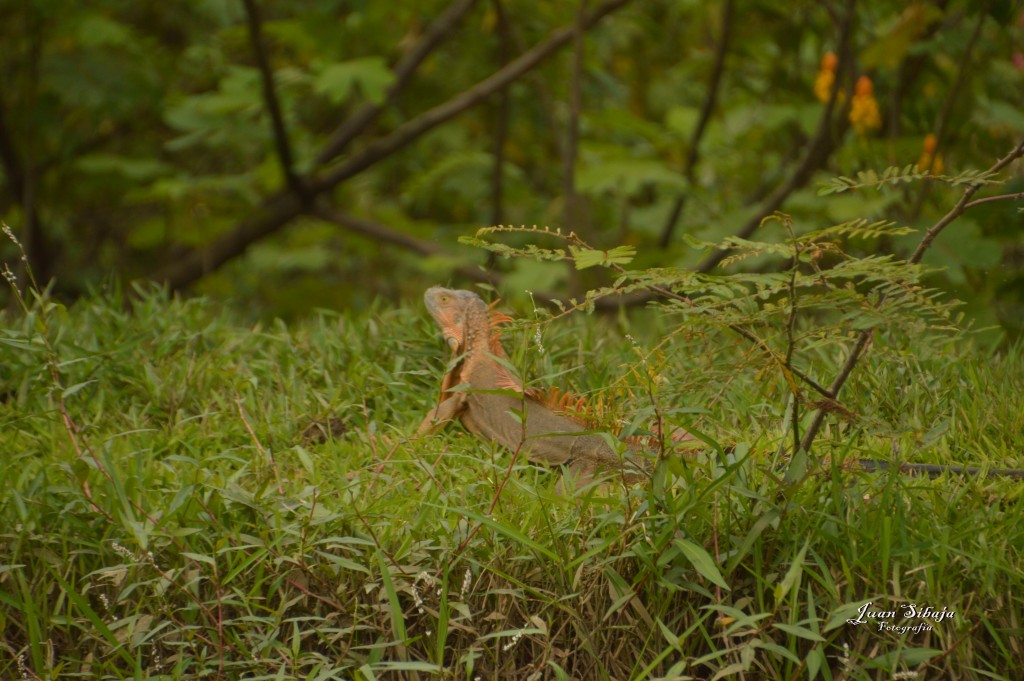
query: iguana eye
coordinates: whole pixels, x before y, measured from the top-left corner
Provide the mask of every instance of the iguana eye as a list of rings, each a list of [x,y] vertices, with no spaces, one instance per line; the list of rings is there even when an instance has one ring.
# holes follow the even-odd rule
[[[449,301],[449,296],[445,295],[441,295],[440,297],[439,295],[439,302],[445,303]]]

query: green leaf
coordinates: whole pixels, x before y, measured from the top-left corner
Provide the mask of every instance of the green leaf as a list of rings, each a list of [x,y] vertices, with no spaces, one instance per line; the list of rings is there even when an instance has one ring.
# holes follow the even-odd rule
[[[382,582],[388,597],[390,608],[392,631],[396,641],[403,644],[407,639],[407,631],[402,608],[388,565],[382,552],[377,549],[375,555],[381,574]]]
[[[817,677],[821,669],[824,665],[826,661],[824,650],[820,647],[815,646],[808,654],[805,659],[808,673],[808,679],[812,681]]]
[[[607,267],[614,264],[623,265],[632,261],[636,254],[636,248],[628,245],[616,247],[609,250],[586,249],[570,245],[569,248],[573,258],[576,269],[580,270],[599,265]]]
[[[811,540],[807,539],[797,554],[783,579],[775,588],[774,593],[776,605],[778,605],[798,582],[802,572],[804,559]]]
[[[725,589],[730,589],[710,554],[702,547],[686,539],[677,538],[673,542],[697,571],[701,575],[716,585]]]
[[[56,570],[50,567],[49,571],[51,575],[61,586],[63,591],[79,610],[87,618],[94,628],[111,646],[111,650],[119,655],[130,665],[135,662],[127,649],[121,645],[112,631],[90,605],[87,599],[83,596]]]
[[[373,669],[379,671],[418,671],[429,672],[435,674],[439,674],[442,670],[439,665],[427,662],[419,661],[384,661],[373,664]]]
[[[905,648],[900,650],[892,651],[885,653],[873,658],[872,662],[878,666],[884,668],[891,668],[897,660],[910,667],[918,666],[930,660],[935,657],[944,653],[943,650],[928,648]]]
[[[670,108],[666,116],[665,123],[666,127],[677,134],[681,137],[688,140],[693,133],[700,116],[700,111],[697,107],[683,106],[677,105]]]
[[[192,560],[208,564],[212,566],[216,566],[216,561],[212,557],[205,555],[192,552],[182,552],[181,555]]]
[[[385,99],[388,88],[394,80],[394,75],[387,66],[383,58],[378,56],[372,56],[354,59],[343,62],[328,64],[313,81],[314,90],[328,98],[334,104],[341,104],[357,89],[367,100],[380,105]]]
[[[899,13],[884,24],[885,28],[882,37],[863,51],[860,61],[862,66],[867,69],[879,68],[895,68],[904,58],[908,52],[915,44],[931,23],[942,18],[943,10],[924,2],[913,2],[900,7]]]
[[[552,550],[530,538],[519,530],[509,525],[498,522],[493,519],[465,508],[450,509],[489,527],[499,533],[549,558],[557,563],[561,562],[560,557]],[[428,506],[441,507],[435,504],[427,504]]]
[[[773,623],[773,627],[792,635],[808,640],[815,641],[824,641],[825,639],[818,633],[804,627],[796,625],[781,623]]]
[[[65,389],[62,393],[62,397],[65,398],[69,397],[75,394],[85,387],[92,383],[97,382],[94,380],[90,380],[88,381],[82,382],[71,386]]]

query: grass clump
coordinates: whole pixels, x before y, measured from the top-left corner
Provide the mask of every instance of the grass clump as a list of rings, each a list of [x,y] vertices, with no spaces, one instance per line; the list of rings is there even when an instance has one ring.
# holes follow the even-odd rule
[[[934,479],[856,470],[850,463],[861,457],[998,466],[1020,465],[1022,417],[1011,396],[1024,393],[1024,354],[1018,348],[984,359],[962,341],[931,353],[912,353],[897,332],[880,336],[843,403],[853,416],[833,419],[801,471],[778,448],[789,439],[784,390],[743,370],[747,351],[734,345],[730,361],[702,349],[725,341],[711,332],[661,342],[657,326],[647,333],[570,320],[546,327],[541,356],[529,328],[508,343],[513,362],[617,404],[626,419],[659,412],[721,444],[689,462],[666,459],[650,484],[624,489],[609,485],[577,499],[554,494],[557,476],[455,430],[418,441],[407,438],[435,397],[445,359],[426,317],[415,309],[375,309],[355,316],[324,312],[298,324],[250,324],[206,301],[171,299],[159,291],[139,291],[129,305],[117,296],[92,296],[67,309],[42,297],[5,319],[0,334],[0,446],[6,459],[0,501],[0,676],[7,678],[301,678],[770,679],[1011,678],[1021,651],[1022,573],[1021,482],[949,475]],[[942,618],[905,617],[909,606],[943,611]],[[896,612],[852,625],[867,602],[871,613]]]

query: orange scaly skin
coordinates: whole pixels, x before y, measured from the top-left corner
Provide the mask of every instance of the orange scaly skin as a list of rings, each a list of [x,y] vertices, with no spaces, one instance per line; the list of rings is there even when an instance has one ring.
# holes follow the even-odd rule
[[[525,453],[533,460],[549,465],[567,466],[577,485],[587,484],[599,470],[619,470],[628,483],[643,477],[645,465],[634,457],[642,453],[642,447],[629,445],[631,456],[623,458],[599,435],[581,432],[587,428],[569,417],[557,413],[536,398],[541,394],[528,390],[524,393],[522,386],[494,357],[505,357],[495,325],[506,318],[492,313],[482,299],[473,292],[434,287],[428,289],[424,297],[428,310],[442,331],[445,341],[458,361],[443,379],[441,401],[425,418],[417,431],[417,436],[433,432],[452,421],[459,420],[467,430],[484,439],[496,442],[512,451]],[[516,418],[519,413],[526,414],[524,419]]]

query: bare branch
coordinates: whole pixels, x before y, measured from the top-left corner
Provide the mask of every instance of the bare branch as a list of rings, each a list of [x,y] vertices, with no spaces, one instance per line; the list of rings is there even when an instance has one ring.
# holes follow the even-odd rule
[[[715,50],[714,59],[706,97],[690,140],[684,167],[685,175],[691,186],[691,192],[695,176],[695,167],[698,161],[700,143],[716,105],[724,71],[725,61],[731,37],[734,5],[734,0],[725,0],[722,11],[722,32]],[[674,231],[685,204],[686,194],[680,193],[671,209],[670,215],[663,229],[659,243],[660,247],[665,248],[671,243]]]
[[[14,143],[13,138],[6,119],[6,108],[0,100],[0,162],[3,166],[11,196],[14,202],[20,205],[25,195],[25,181],[22,161]]]
[[[791,173],[786,181],[772,192],[758,209],[735,235],[740,238],[748,238],[758,227],[764,217],[777,211],[791,194],[805,185],[815,170],[824,165],[839,141],[848,124],[845,116],[838,122],[838,129],[834,129],[833,112],[837,103],[841,78],[837,77],[833,83],[829,98],[819,119],[817,130],[800,163]],[[852,62],[851,38],[855,21],[855,0],[847,0],[845,13],[839,26],[837,75],[842,75]],[[728,250],[716,250],[697,266],[696,271],[707,273],[714,269],[728,253]]]
[[[947,93],[933,130],[935,138],[935,147],[931,151],[928,167],[921,169],[930,173],[946,139],[946,130],[954,105],[963,99],[961,93],[973,71],[971,57],[980,37],[987,15],[986,11],[979,12],[977,22],[959,63],[959,69],[955,80]],[[916,221],[920,214],[929,193],[931,183],[926,179],[922,184],[908,219],[909,223]]]
[[[311,209],[310,214],[325,221],[338,225],[347,230],[376,241],[395,245],[423,256],[430,256],[443,254],[443,249],[431,243],[392,229],[378,223],[365,219],[356,217],[329,207],[325,201],[317,201]]]
[[[947,473],[968,476],[978,476],[984,472],[988,478],[1001,477],[1007,477],[1017,479],[1024,479],[1024,470],[1018,469],[1012,469],[994,468],[986,469],[974,466],[946,465],[938,464],[894,463],[885,460],[869,459],[858,459],[857,462],[864,471],[880,471],[895,467],[901,472],[913,475],[918,474],[924,474],[934,478]]]
[[[507,139],[509,123],[509,99],[508,88],[499,91],[496,107],[496,118],[494,132],[494,147],[493,151],[494,163],[492,170],[492,199],[491,224],[500,224],[503,220],[505,143]],[[502,0],[493,0],[496,17],[496,29],[498,36],[498,42],[496,50],[499,63],[504,66],[511,54],[511,39],[507,18]]]
[[[325,173],[307,181],[305,187],[310,197],[318,195],[366,169],[415,140],[425,133],[477,104],[522,76],[571,40],[575,27],[569,26],[555,31],[545,40],[487,78],[444,103],[417,116]],[[253,243],[278,230],[303,211],[303,204],[287,190],[282,190],[264,200],[254,215],[201,249],[191,251],[156,274],[154,278],[165,282],[174,290],[183,288],[242,253]],[[607,0],[586,16],[585,27],[590,28],[606,15],[628,4],[632,0]]]
[[[982,188],[983,184],[974,184],[969,186],[955,206],[941,219],[926,232],[908,262],[912,264],[918,263],[939,233],[960,216],[966,210],[972,196]],[[987,172],[992,174],[997,173],[1024,154],[1024,140],[1017,147],[1004,157],[996,162]]]
[[[577,199],[575,183],[575,166],[577,154],[582,97],[583,61],[585,48],[583,23],[586,10],[586,0],[578,0],[578,14],[573,37],[574,46],[569,89],[568,116],[563,154],[563,181],[564,223],[567,228],[586,235],[586,230],[582,229],[583,225],[576,224],[579,217],[576,207]]]
[[[831,389],[827,389],[822,386],[805,372],[792,365],[784,358],[779,358],[777,353],[762,339],[744,326],[737,324],[728,324],[729,329],[752,343],[769,356],[774,357],[794,375],[801,379],[810,387],[830,400],[834,399],[834,394]],[[658,296],[686,303],[691,302],[686,297],[660,286],[649,286],[649,290]]]
[[[545,40],[487,78],[445,102],[419,115],[395,129],[392,133],[371,143],[360,152],[316,178],[313,182],[315,191],[323,191],[355,175],[415,140],[428,131],[471,108],[489,96],[513,82],[537,66],[549,56],[570,42],[576,29],[574,24],[556,30]],[[606,15],[628,4],[631,0],[607,0],[586,16],[583,23],[585,28],[590,28]]]
[[[22,262],[19,266],[29,271],[34,271],[41,281],[46,282],[51,278],[52,260],[51,246],[40,223],[36,195],[36,180],[39,171],[30,157],[25,157],[19,152],[13,131],[9,127],[6,108],[0,99],[0,159],[6,178],[12,202],[21,208],[23,225],[22,225],[25,255],[30,266]],[[38,71],[42,38],[36,33],[31,52],[32,70]],[[34,94],[28,99],[35,100]]]
[[[392,229],[368,219],[356,217],[330,207],[323,201],[317,201],[312,208],[310,214],[325,221],[336,225],[348,231],[370,239],[376,242],[393,244],[423,256],[441,256],[448,255],[447,251],[434,244]],[[472,281],[496,284],[498,279],[494,274],[472,266],[459,266],[454,270],[461,276]]]
[[[930,62],[930,55],[925,51],[918,52],[912,49],[900,62],[897,71],[895,86],[890,89],[891,95],[890,104],[887,108],[889,113],[889,119],[886,131],[890,139],[894,139],[901,134],[901,114],[903,110],[903,102],[912,85]],[[932,39],[944,23],[939,18],[928,21],[924,31],[916,40],[920,44]],[[937,9],[945,11],[949,0],[934,0],[934,4]]]
[[[326,163],[339,155],[353,139],[365,130],[388,104],[394,101],[410,80],[415,71],[424,60],[443,40],[473,6],[477,0],[456,0],[434,21],[413,47],[404,54],[393,69],[394,80],[387,90],[384,100],[380,104],[369,102],[363,105],[337,127],[315,159],[318,166]]]
[[[910,265],[919,263],[934,240],[945,228],[963,214],[967,208],[972,203],[971,198],[982,188],[982,184],[969,185],[959,200],[950,211],[926,232],[908,261]],[[874,327],[861,331],[847,359],[836,378],[828,388],[833,398],[837,396],[863,354],[874,332]],[[800,448],[808,452],[823,422],[825,414],[824,410],[817,410],[803,437]],[[1024,155],[1024,141],[1021,141],[1014,149],[988,169],[987,173],[998,173],[1010,164]]]
[[[277,231],[286,223],[301,213],[304,207],[302,202],[291,190],[285,189],[266,199],[260,206],[256,207],[250,216],[239,223],[230,232],[215,239],[203,248],[193,250],[165,266],[153,276],[154,280],[165,282],[173,290],[182,289],[206,274],[215,270],[231,259],[241,254],[253,243]]]
[[[295,173],[293,157],[279,101],[276,93],[273,74],[262,36],[262,22],[256,0],[243,0],[246,11],[249,36],[254,55],[261,78],[264,102],[271,121],[271,128],[275,148],[283,175],[288,186],[300,197],[306,197],[306,192],[299,176]]]
[[[965,209],[969,209],[975,206],[991,202],[1003,200],[1016,200],[1024,198],[1024,192],[1017,192],[1019,193],[990,196],[971,201],[964,206]]]

